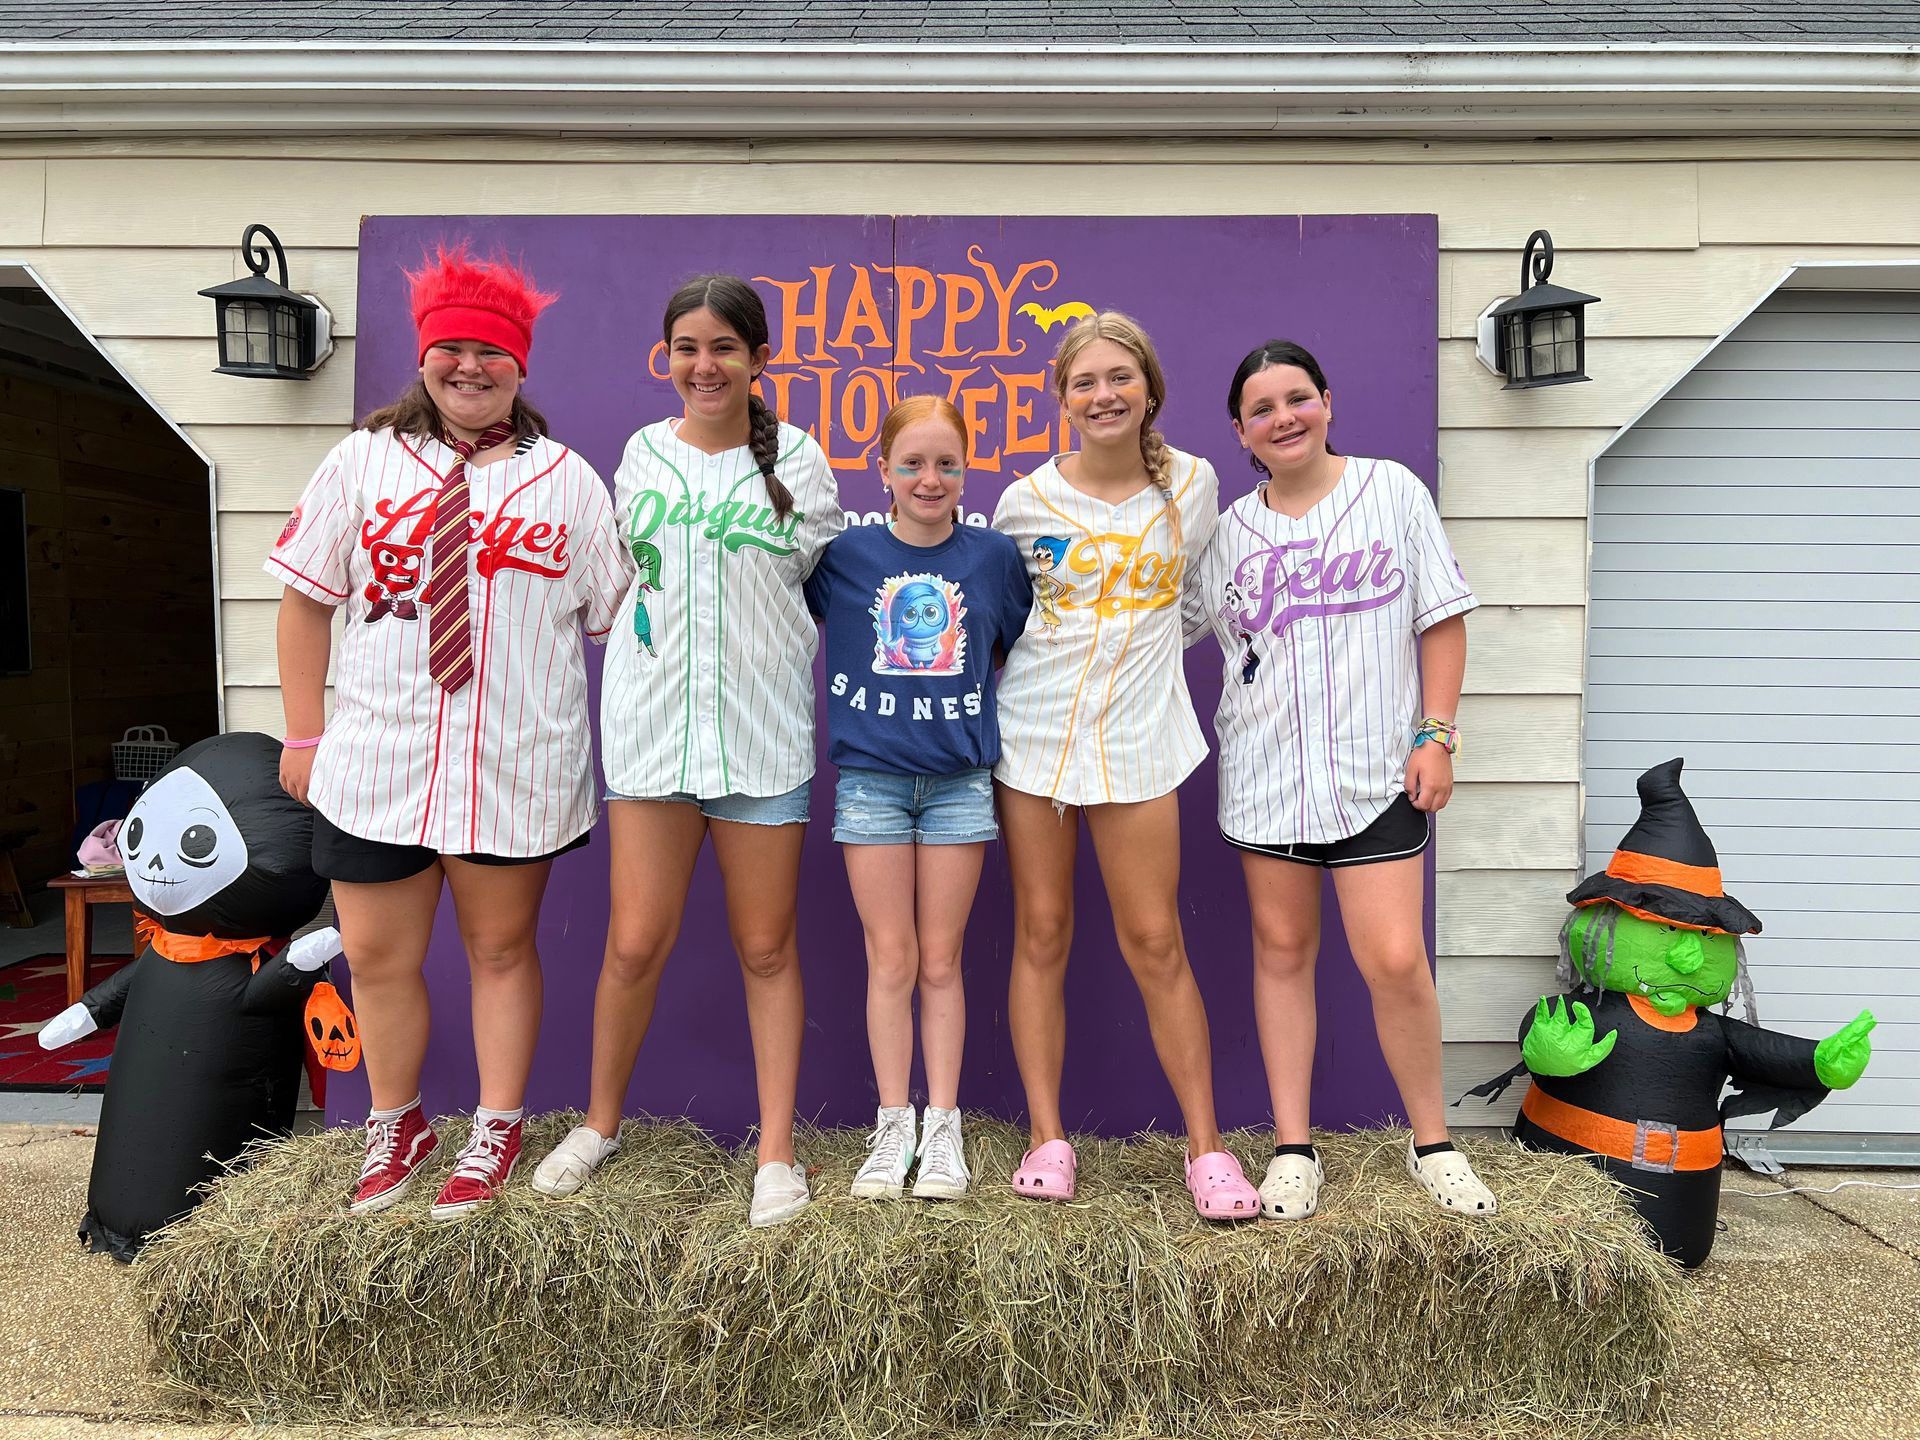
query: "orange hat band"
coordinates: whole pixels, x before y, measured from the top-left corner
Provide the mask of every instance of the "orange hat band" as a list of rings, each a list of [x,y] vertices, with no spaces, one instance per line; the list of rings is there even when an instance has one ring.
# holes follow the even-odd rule
[[[1709,898],[1722,898],[1724,894],[1721,872],[1718,867],[1692,866],[1658,857],[1617,849],[1605,870],[1607,875],[1630,883],[1658,885]]]

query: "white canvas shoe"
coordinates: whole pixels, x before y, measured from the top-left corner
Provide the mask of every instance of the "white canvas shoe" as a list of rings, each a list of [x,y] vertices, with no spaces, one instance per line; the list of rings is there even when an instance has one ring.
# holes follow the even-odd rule
[[[925,1111],[921,1132],[918,1172],[912,1193],[915,1198],[956,1199],[964,1197],[970,1184],[970,1172],[965,1162],[961,1126],[961,1115],[959,1109],[939,1109],[929,1106]]]
[[[1262,1214],[1270,1218],[1301,1220],[1316,1214],[1325,1168],[1316,1153],[1310,1156],[1287,1154],[1272,1156],[1259,1188]]]
[[[804,1165],[797,1163],[771,1162],[760,1167],[756,1173],[750,1211],[750,1225],[758,1229],[790,1220],[809,1204],[812,1198]]]
[[[878,1110],[875,1130],[869,1138],[870,1154],[857,1172],[849,1190],[854,1197],[872,1199],[896,1199],[901,1196],[906,1176],[911,1169],[918,1143],[915,1112],[910,1105],[902,1107],[882,1107]]]
[[[1409,1174],[1424,1187],[1437,1205],[1459,1213],[1485,1215],[1497,1213],[1497,1200],[1477,1176],[1463,1154],[1453,1149],[1439,1151],[1423,1157],[1417,1155],[1410,1136],[1405,1157]]]
[[[606,1138],[586,1125],[578,1125],[539,1163],[532,1181],[532,1189],[549,1197],[562,1197],[575,1193],[604,1161],[619,1149],[619,1140]]]

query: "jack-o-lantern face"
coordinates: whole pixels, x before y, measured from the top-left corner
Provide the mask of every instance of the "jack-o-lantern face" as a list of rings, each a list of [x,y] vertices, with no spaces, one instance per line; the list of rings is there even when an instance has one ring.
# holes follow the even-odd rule
[[[331,983],[321,982],[314,987],[305,1006],[305,1020],[308,1038],[324,1068],[337,1071],[351,1071],[360,1061],[361,1047],[353,1014]]]

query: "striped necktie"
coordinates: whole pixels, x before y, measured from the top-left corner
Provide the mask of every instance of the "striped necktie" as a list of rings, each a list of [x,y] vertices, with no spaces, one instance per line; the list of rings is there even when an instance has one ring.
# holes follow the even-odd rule
[[[428,605],[429,670],[434,680],[450,693],[462,689],[474,676],[473,646],[468,583],[471,503],[467,472],[468,462],[475,453],[489,450],[514,439],[515,427],[504,421],[492,426],[471,442],[443,434],[443,442],[458,454],[438,493],[431,539],[431,566],[425,598]]]

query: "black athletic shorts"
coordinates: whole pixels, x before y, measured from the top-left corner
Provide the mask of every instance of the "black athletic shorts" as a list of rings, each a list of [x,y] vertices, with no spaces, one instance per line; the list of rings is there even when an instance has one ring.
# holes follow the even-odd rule
[[[1405,858],[1423,852],[1431,836],[1431,814],[1417,810],[1404,792],[1397,796],[1384,813],[1360,833],[1334,842],[1267,845],[1243,841],[1221,832],[1229,844],[1246,852],[1323,868],[1343,867]]]
[[[443,857],[430,847],[402,845],[365,839],[343,831],[315,811],[312,853],[313,870],[325,880],[352,883],[387,883],[407,879],[422,872]],[[544,855],[525,857],[504,857],[478,853],[461,854],[450,857],[478,865],[515,866],[539,863],[586,844],[592,831],[586,831],[567,844]]]

